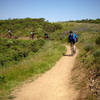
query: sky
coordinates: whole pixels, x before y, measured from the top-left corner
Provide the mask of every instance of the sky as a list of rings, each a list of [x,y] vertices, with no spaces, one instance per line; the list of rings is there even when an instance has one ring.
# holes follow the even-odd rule
[[[0,0],[0,19],[7,19],[12,18],[10,19],[17,18],[28,18],[26,17],[35,18],[44,18],[49,21],[52,22],[60,21],[77,20],[89,18],[87,19],[93,19],[100,18],[100,0]]]

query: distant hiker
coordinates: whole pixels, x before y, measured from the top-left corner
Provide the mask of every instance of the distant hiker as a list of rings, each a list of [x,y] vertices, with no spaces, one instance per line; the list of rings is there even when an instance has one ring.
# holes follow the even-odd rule
[[[34,32],[32,30],[30,33],[30,38],[32,38],[33,40],[34,36]]]
[[[71,31],[70,30],[68,37],[68,42],[69,42],[71,47],[72,55],[76,52],[75,50],[75,46],[74,46],[77,41],[77,37],[76,34]]]
[[[44,33],[44,39],[48,39],[49,37],[47,33]]]
[[[12,33],[10,29],[8,31],[8,37],[11,38],[12,38]]]

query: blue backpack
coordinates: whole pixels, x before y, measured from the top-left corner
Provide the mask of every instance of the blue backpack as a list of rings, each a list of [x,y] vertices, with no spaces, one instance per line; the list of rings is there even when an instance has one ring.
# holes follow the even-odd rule
[[[76,36],[77,35],[73,33],[72,35],[70,34],[69,33],[68,40],[69,42],[73,41],[77,42],[78,40]]]
[[[68,37],[68,41],[71,42],[73,39],[73,33],[71,36],[71,33]]]

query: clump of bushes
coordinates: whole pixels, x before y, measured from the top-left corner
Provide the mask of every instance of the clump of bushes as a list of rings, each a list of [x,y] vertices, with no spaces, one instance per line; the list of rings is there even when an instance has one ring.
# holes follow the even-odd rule
[[[93,54],[93,55],[95,58],[100,57],[100,49],[97,49]]]
[[[26,57],[31,53],[35,53],[38,52],[39,49],[44,45],[45,41],[40,39],[38,40],[33,41],[35,40],[14,40],[0,39],[0,66],[8,66],[12,64],[10,63],[16,63],[22,59]]]
[[[93,51],[93,55],[95,59],[95,63],[98,64],[100,64],[100,49],[97,49],[94,53]]]
[[[33,52],[37,52],[40,48],[41,47],[44,45],[44,40],[39,39],[38,41],[35,41],[31,43],[30,47]]]
[[[51,33],[57,31],[55,30],[59,30],[62,29],[62,25],[61,25],[57,23],[51,23],[47,21],[43,18],[31,19],[33,18],[27,18],[23,19],[12,19],[4,20],[0,20],[0,36],[3,37],[8,37],[6,36],[8,32],[8,29],[11,29],[14,36],[18,37],[19,36],[28,36],[30,31],[35,31],[36,35],[40,35],[41,36],[43,32],[46,32]]]
[[[96,43],[96,44],[100,44],[100,35],[98,38],[97,36]]]

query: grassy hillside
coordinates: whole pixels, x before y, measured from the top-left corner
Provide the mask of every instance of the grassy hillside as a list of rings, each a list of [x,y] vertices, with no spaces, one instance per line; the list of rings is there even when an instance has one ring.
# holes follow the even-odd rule
[[[9,28],[12,32],[12,35],[17,38],[24,37],[28,37],[30,36],[30,32],[33,31],[34,31],[35,35],[35,38],[43,38],[44,34],[44,33],[48,33],[50,39],[55,40],[60,40],[65,41],[66,37],[65,39],[66,32],[67,34],[69,29],[70,30],[75,24],[70,23],[66,22],[68,23],[63,22],[65,23],[59,22],[55,23],[51,23],[47,21],[43,18],[36,19],[26,18],[24,19],[14,19],[4,20],[0,20],[0,37],[3,38],[8,38],[8,30]]]
[[[26,80],[30,77],[34,76],[34,77],[44,72],[52,67],[55,63],[62,55],[62,54],[65,50],[64,45],[65,41],[67,44],[67,38],[69,30],[71,30],[75,32],[79,38],[79,40],[76,45],[79,50],[79,54],[77,58],[75,70],[72,72],[76,71],[77,73],[74,74],[74,80],[78,80],[79,78],[79,81],[77,81],[77,87],[80,91],[79,97],[78,100],[99,100],[100,98],[100,88],[99,90],[100,84],[100,28],[99,19],[90,21],[91,20],[85,21],[63,22],[51,23],[42,18],[38,19],[35,19],[28,18],[24,19],[3,20],[0,21],[0,38],[1,36],[0,43],[0,99],[4,100],[8,98],[12,98],[11,96],[7,96],[12,89],[14,87],[22,82]],[[44,39],[31,40],[7,39],[9,38],[3,39],[7,36],[8,29],[11,29],[14,36],[22,37],[29,37],[29,33],[32,31],[35,31],[35,36],[38,37],[43,37],[44,32],[48,33],[51,40],[42,40]]]
[[[80,91],[80,94],[78,100],[100,100],[100,87],[99,89],[100,85],[100,24],[81,23],[79,24],[81,25],[76,25],[73,29],[81,33],[79,35],[79,40],[77,44],[77,46],[79,50],[79,54],[77,58],[76,65],[76,70],[73,70],[77,72],[74,75],[74,79],[75,77],[78,82],[77,83],[77,87]]]
[[[47,21],[46,22],[44,18],[34,19],[28,18],[24,18],[26,19],[13,19],[9,20],[11,19],[7,20],[0,20],[0,37],[7,37],[8,31],[9,28],[12,32],[13,36],[19,37],[22,36],[29,36],[30,32],[33,31],[34,31],[36,36],[41,37],[42,37],[44,32],[46,32],[50,34],[51,33],[55,32],[57,30],[62,29],[62,26],[56,23],[51,23]]]
[[[61,34],[61,33],[63,29],[62,25],[58,23],[51,23],[47,21],[46,22],[44,18],[36,19],[27,18],[23,19],[18,19],[0,20],[0,99],[4,99],[4,100],[8,98],[7,95],[8,93],[9,95],[10,90],[21,82],[25,81],[28,78],[32,76],[35,76],[44,72],[52,67],[55,63],[62,55],[62,54],[65,50],[64,46],[58,41],[51,41],[42,39],[38,39],[38,37],[43,37],[45,32],[49,34],[50,39],[56,40],[60,40],[60,36],[57,34]],[[31,31],[34,31],[35,33],[35,37],[37,37],[37,39],[31,40],[16,39],[8,39],[7,34],[8,36],[8,30],[9,28],[12,32],[13,36],[20,37],[29,37]]]
[[[38,52],[39,48],[40,48],[44,45],[45,41],[43,40],[38,39],[40,40],[19,40],[5,39],[0,39],[0,67],[6,66],[4,67],[11,66],[11,64],[18,64],[16,63],[22,60],[20,59],[23,59],[27,57],[30,53],[33,54],[37,52]]]
[[[65,49],[64,44],[63,46],[60,42],[52,41],[45,41],[45,42],[44,46],[40,49],[39,50],[39,51],[34,54],[32,53],[27,57],[17,64],[16,65],[14,64],[9,67],[2,66],[4,67],[2,71],[2,69],[0,69],[1,70],[0,72],[1,76],[5,76],[3,77],[5,78],[1,77],[0,80],[0,100],[6,100],[8,98],[12,98],[12,96],[8,96],[8,95],[12,89],[12,88],[24,81],[31,77],[35,77],[40,74],[46,71],[47,70],[49,70],[62,55],[63,52],[65,52]]]
[[[79,40],[76,45],[79,50],[79,54],[77,58],[75,66],[77,67],[73,69],[73,77],[74,83],[78,84],[76,86],[79,91],[80,89],[80,92],[78,100],[100,100],[100,69],[100,19],[95,19],[97,20],[84,20],[76,21],[66,22],[62,22],[60,23],[66,31],[68,33],[69,30],[71,30],[78,34],[77,35],[79,38]]]

